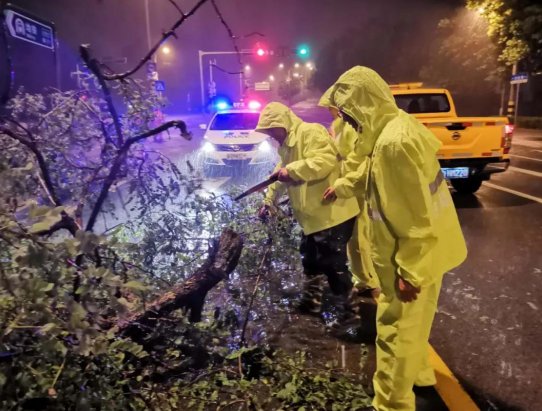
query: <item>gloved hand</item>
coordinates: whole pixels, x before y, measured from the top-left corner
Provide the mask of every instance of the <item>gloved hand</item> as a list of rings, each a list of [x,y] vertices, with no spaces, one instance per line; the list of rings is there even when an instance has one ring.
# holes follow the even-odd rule
[[[294,184],[299,183],[294,180],[291,177],[286,167],[282,167],[270,176],[271,177],[276,177],[280,182]]]

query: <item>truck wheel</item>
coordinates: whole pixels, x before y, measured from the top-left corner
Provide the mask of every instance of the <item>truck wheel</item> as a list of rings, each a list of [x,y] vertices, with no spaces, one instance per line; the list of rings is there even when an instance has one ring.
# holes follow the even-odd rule
[[[452,179],[450,180],[453,187],[458,193],[463,194],[472,194],[476,192],[480,187],[482,183],[482,179],[475,177],[471,177],[466,179]]]

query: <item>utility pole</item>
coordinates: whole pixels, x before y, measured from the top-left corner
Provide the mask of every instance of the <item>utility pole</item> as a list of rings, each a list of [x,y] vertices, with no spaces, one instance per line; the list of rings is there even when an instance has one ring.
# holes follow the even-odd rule
[[[516,85],[513,83],[510,84],[510,89],[508,102],[507,115],[510,119],[514,119],[515,121],[516,115],[516,103],[514,100],[515,90],[514,86]],[[512,76],[516,74],[517,74],[517,62],[515,62],[512,68]],[[519,84],[515,86],[519,88]]]
[[[151,30],[150,17],[149,0],[144,0],[145,15],[146,23],[147,46],[147,47],[149,51],[152,47],[152,43]],[[156,63],[156,58],[154,54],[153,59]]]

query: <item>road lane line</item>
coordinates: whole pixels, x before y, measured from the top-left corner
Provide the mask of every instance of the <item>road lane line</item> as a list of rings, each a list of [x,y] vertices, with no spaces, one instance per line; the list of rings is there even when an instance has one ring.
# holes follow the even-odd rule
[[[479,407],[474,402],[460,384],[459,382],[452,372],[437,353],[431,345],[429,351],[429,363],[434,369],[437,381],[435,388],[442,399],[450,411],[480,411]]]
[[[521,168],[510,166],[509,165],[508,170],[514,171],[530,175],[538,177],[542,177],[542,172],[539,172],[531,170]]]
[[[509,156],[517,158],[526,159],[528,160],[542,162],[542,159],[529,157],[518,155],[512,154]]]
[[[531,148],[535,149],[539,149],[542,147],[542,143],[538,141],[523,140],[519,141],[515,140],[513,143],[514,146],[519,146]],[[539,151],[541,150],[536,150]]]
[[[534,201],[539,203],[542,204],[542,198],[537,197],[514,190],[500,186],[488,182],[484,182],[483,185],[487,187],[491,188],[505,192]]]

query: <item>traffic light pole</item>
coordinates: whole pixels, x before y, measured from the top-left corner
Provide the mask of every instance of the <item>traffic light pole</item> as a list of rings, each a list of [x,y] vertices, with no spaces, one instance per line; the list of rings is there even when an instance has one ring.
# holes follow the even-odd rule
[[[232,51],[206,51],[198,50],[199,62],[200,85],[201,99],[201,106],[203,110],[205,106],[205,93],[204,82],[203,61],[203,56],[210,55],[232,55],[236,54],[249,55],[254,54],[254,50],[241,50],[240,52]]]

